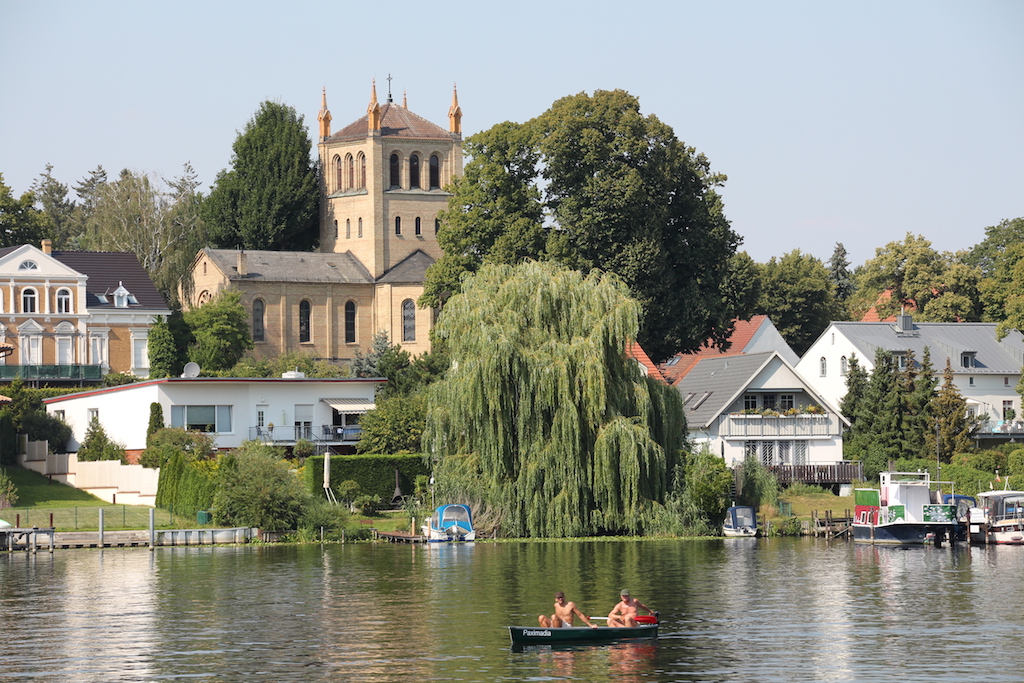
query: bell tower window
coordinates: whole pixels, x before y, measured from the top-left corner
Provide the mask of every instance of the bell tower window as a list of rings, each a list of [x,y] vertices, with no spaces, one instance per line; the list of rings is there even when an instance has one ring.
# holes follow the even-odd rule
[[[414,154],[410,157],[410,189],[418,189],[420,186],[420,160],[418,155]]]
[[[438,155],[434,154],[429,158],[429,189],[440,189],[440,160]]]
[[[390,188],[401,188],[400,171],[400,160],[398,154],[392,154],[390,157]]]

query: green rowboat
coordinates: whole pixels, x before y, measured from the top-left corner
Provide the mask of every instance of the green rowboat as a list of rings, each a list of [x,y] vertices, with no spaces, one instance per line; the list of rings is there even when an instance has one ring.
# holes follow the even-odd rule
[[[591,628],[587,626],[554,628],[540,627],[526,627],[508,626],[512,645],[561,644],[585,644],[627,639],[657,637],[659,623],[639,623],[634,627],[603,627]]]

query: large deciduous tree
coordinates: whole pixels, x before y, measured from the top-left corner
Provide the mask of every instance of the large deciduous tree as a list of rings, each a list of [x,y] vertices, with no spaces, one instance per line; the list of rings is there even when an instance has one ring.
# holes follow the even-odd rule
[[[829,276],[829,272],[819,259],[802,253],[798,249],[784,255],[781,259],[772,258],[761,266],[761,294],[757,312],[768,315],[780,333],[792,347],[797,355],[802,355],[837,316],[840,308],[835,297],[835,288]]]
[[[219,172],[211,192],[202,204],[202,215],[209,226],[211,239],[219,246],[277,250],[304,250],[312,248],[318,240],[318,213],[319,191],[317,170],[310,159],[311,141],[300,116],[291,106],[265,100],[237,138],[233,146],[231,169]]]
[[[44,235],[45,227],[45,219],[43,213],[34,207],[35,195],[31,192],[23,193],[20,198],[15,198],[10,187],[5,184],[2,173],[0,173],[0,247],[16,246],[27,243],[38,244]]]
[[[642,375],[636,362],[625,355],[626,346],[637,334],[640,308],[618,276],[594,271],[587,275],[551,263],[529,262],[516,266],[488,265],[463,283],[461,293],[448,301],[435,331],[444,341],[452,364],[443,379],[431,385],[424,445],[433,461],[439,479],[458,462],[475,502],[498,518],[503,532],[512,536],[576,536],[605,532],[639,532],[642,513],[651,501],[663,502],[684,440],[685,420],[678,391]]]
[[[228,370],[240,360],[246,351],[254,347],[249,330],[249,318],[241,302],[241,294],[236,290],[225,290],[210,302],[184,313],[184,319],[194,339],[188,350],[190,360],[199,364],[203,370],[216,371]]]
[[[596,268],[617,273],[628,285],[643,311],[638,339],[652,358],[663,359],[678,351],[698,349],[709,337],[717,342],[728,338],[737,310],[725,296],[731,257],[741,240],[728,226],[717,189],[727,178],[711,172],[709,160],[677,139],[671,128],[652,115],[642,116],[637,98],[618,90],[576,94],[556,101],[549,110],[525,124],[504,123],[470,138],[465,147],[472,157],[462,178],[457,180],[437,238],[446,253],[429,269],[422,303],[436,305],[460,288],[460,278],[487,263],[516,264],[528,258],[555,261],[585,271]]]

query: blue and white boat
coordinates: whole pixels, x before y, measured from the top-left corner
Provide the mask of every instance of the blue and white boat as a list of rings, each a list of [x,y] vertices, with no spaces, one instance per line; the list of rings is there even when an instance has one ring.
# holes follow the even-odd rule
[[[757,517],[754,508],[747,506],[733,506],[728,508],[725,521],[723,525],[723,534],[727,537],[754,537],[758,534]]]
[[[473,528],[470,508],[466,505],[458,504],[447,504],[438,507],[422,527],[423,535],[430,542],[469,541],[475,541],[475,532]]]

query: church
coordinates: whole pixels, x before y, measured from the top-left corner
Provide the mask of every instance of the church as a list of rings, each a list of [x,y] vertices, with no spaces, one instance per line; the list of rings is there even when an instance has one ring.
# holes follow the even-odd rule
[[[435,310],[418,308],[426,269],[442,254],[436,238],[440,212],[446,208],[449,194],[442,189],[462,173],[462,114],[454,88],[447,130],[410,111],[405,96],[401,105],[394,102],[389,89],[386,101],[379,102],[374,82],[365,115],[334,133],[325,90],[318,116],[318,150],[322,170],[318,252],[250,251],[208,248],[200,251],[192,265],[192,294],[184,299],[189,307],[201,305],[226,288],[238,289],[251,320],[255,357],[271,358],[286,352],[299,352],[335,362],[352,361],[357,350],[366,352],[375,334],[381,331],[413,356],[429,351]]]

